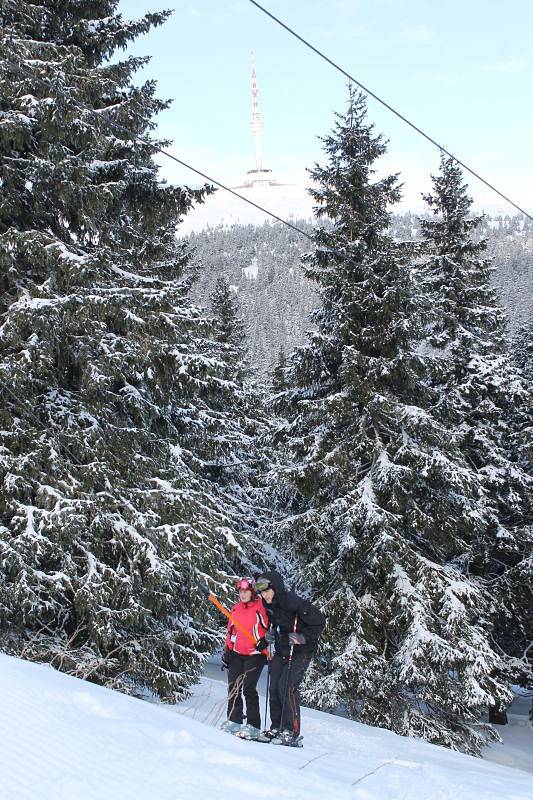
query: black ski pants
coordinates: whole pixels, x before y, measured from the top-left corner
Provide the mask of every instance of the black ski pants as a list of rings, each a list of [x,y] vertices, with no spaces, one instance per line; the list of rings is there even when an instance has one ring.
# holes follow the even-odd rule
[[[311,660],[311,653],[298,653],[298,647],[295,647],[292,659],[275,654],[269,665],[270,673],[270,707],[271,727],[283,730],[289,730],[297,736],[300,732],[300,698],[299,687]]]
[[[246,702],[246,718],[248,724],[260,729],[261,725],[260,718],[259,698],[257,690],[257,683],[267,659],[262,654],[243,656],[233,652],[228,667],[228,707],[227,716],[230,721],[243,724],[243,695]]]

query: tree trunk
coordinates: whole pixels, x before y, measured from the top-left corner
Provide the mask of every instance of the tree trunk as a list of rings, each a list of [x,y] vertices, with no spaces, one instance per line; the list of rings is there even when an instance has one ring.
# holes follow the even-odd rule
[[[489,708],[489,722],[493,724],[502,725],[508,724],[507,712],[506,709],[500,706],[496,705]]]

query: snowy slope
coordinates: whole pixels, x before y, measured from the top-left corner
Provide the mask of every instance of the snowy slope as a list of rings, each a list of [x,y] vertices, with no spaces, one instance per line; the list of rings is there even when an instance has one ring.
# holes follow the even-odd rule
[[[300,750],[241,741],[212,727],[223,712],[225,686],[220,681],[204,678],[191,699],[177,708],[149,704],[58,673],[52,669],[0,655],[0,681],[4,691],[0,721],[0,800],[91,800],[112,798],[116,800],[177,800],[195,797],[234,800],[239,797],[297,800],[452,800],[525,800],[532,797],[530,773],[476,759],[308,709],[302,714],[306,746]]]

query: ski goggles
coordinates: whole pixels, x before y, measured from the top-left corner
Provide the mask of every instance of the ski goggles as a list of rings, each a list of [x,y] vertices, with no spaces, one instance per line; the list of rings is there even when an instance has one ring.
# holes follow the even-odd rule
[[[256,591],[260,593],[272,588],[272,584],[267,578],[263,577],[259,577],[255,583],[255,587]]]
[[[243,590],[249,590],[254,591],[254,582],[253,578],[248,577],[244,577],[236,581],[236,587],[238,591]]]

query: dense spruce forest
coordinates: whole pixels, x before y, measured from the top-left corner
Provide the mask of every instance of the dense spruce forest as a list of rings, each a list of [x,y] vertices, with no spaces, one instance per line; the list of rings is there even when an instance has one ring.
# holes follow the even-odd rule
[[[199,271],[191,293],[199,303],[206,304],[218,278],[224,278],[238,298],[248,331],[251,369],[254,373],[265,376],[275,363],[281,349],[287,354],[304,340],[305,333],[311,326],[309,315],[317,302],[314,285],[303,273],[300,257],[311,249],[309,240],[281,224],[266,222],[261,226],[243,225],[209,228],[189,235],[188,239],[195,250],[194,260]],[[484,216],[473,235],[475,240],[487,239],[487,256],[493,260],[492,283],[508,316],[507,333],[510,340],[533,314],[533,221],[518,215]],[[420,217],[408,212],[392,215],[390,233],[396,240],[417,241],[420,237]],[[297,220],[296,226],[310,234],[313,226],[309,220]]]

